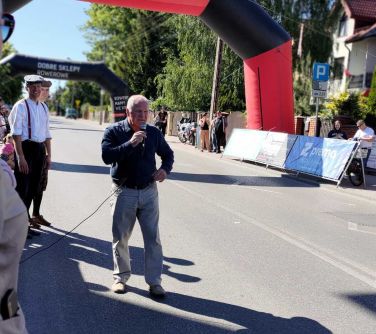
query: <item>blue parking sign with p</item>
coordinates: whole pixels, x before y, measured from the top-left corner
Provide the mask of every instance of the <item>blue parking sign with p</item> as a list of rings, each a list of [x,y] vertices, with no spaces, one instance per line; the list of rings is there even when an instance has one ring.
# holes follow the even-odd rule
[[[330,68],[329,64],[325,63],[314,63],[313,68],[313,80],[316,81],[327,81],[329,80]]]

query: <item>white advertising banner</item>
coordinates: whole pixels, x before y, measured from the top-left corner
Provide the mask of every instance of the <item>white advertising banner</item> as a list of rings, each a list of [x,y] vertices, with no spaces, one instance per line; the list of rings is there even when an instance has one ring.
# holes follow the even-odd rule
[[[234,157],[246,160],[254,161],[259,153],[261,146],[266,137],[268,133],[263,131],[244,129],[233,129],[232,133],[227,144],[223,155],[226,156]]]

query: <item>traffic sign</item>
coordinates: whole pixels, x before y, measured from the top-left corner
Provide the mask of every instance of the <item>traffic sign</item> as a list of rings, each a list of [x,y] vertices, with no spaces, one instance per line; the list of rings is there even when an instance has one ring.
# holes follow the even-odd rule
[[[325,90],[312,90],[312,96],[318,98],[327,98],[327,91]]]
[[[330,68],[329,64],[325,63],[314,63],[313,68],[313,81],[328,81],[329,79]]]

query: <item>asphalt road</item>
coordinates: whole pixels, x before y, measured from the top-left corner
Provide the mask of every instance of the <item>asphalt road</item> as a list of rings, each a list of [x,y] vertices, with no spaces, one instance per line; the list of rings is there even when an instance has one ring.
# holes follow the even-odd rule
[[[304,182],[279,172],[226,159],[220,159],[219,155],[201,152],[170,138],[170,143],[175,153],[175,168],[167,181],[159,184],[161,237],[164,249],[164,266],[163,285],[170,292],[164,302],[150,299],[143,277],[143,245],[140,230],[137,224],[131,239],[133,275],[129,281],[130,291],[124,295],[117,295],[109,291],[112,271],[110,210],[107,202],[90,218],[55,245],[37,254],[56,241],[90,215],[110,193],[109,167],[103,164],[100,157],[100,144],[103,128],[88,122],[53,118],[51,123],[53,139],[53,166],[42,206],[42,214],[54,224],[51,228],[44,228],[42,235],[27,242],[20,270],[20,300],[26,316],[28,330],[31,334],[90,333],[284,333],[376,333],[376,203],[330,186]]]

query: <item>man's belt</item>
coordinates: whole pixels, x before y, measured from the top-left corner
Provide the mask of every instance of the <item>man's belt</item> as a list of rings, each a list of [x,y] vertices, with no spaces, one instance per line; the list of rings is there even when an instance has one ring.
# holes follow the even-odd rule
[[[155,182],[153,181],[143,184],[136,185],[132,184],[125,183],[124,186],[126,188],[138,190],[142,190],[148,187]]]
[[[21,142],[25,144],[40,145],[45,144],[45,142],[38,142],[30,140],[25,140]]]

